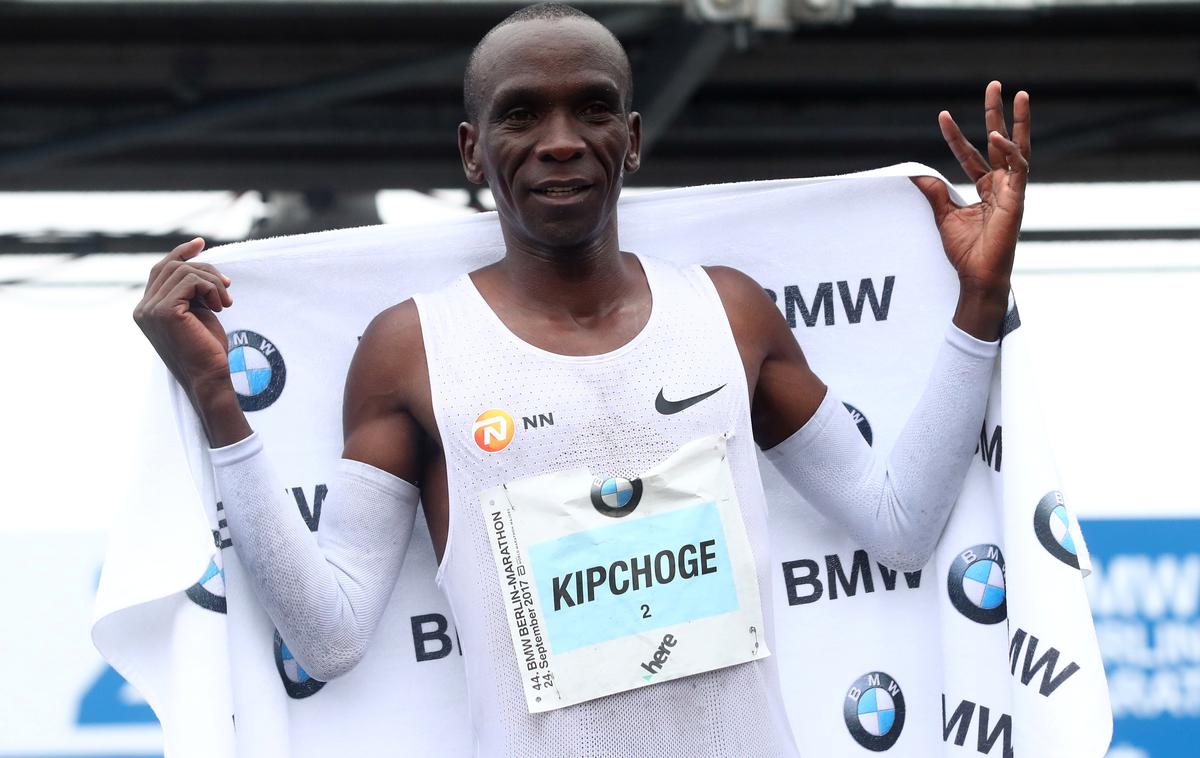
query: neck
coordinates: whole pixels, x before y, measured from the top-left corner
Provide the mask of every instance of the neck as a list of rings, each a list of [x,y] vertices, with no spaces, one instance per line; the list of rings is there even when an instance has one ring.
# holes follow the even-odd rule
[[[526,301],[526,306],[533,310],[567,313],[579,317],[600,315],[624,301],[622,293],[631,291],[630,280],[641,275],[639,267],[620,251],[615,217],[597,237],[575,246],[555,247],[533,244],[503,228],[506,247],[505,257],[494,267],[511,293],[533,293]]]

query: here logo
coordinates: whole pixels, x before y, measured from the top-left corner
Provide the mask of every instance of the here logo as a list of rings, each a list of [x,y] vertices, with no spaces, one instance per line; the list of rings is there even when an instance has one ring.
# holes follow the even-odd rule
[[[655,651],[649,661],[641,663],[640,666],[648,672],[643,678],[645,681],[649,681],[653,675],[660,672],[669,658],[673,647],[678,643],[672,634],[666,634],[663,638],[659,646]]]

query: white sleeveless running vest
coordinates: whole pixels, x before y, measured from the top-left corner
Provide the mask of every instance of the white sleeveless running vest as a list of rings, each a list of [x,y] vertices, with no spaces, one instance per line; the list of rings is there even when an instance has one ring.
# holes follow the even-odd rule
[[[479,493],[514,480],[584,466],[594,473],[633,478],[675,453],[683,444],[707,435],[729,433],[728,459],[756,567],[767,641],[773,641],[766,506],[757,463],[744,370],[725,312],[709,276],[698,265],[681,269],[660,261],[640,257],[652,296],[652,312],[643,330],[622,348],[596,356],[565,356],[544,351],[521,340],[500,321],[465,274],[440,291],[415,297],[427,356],[433,407],[446,458],[450,514],[448,542],[437,577],[451,604],[464,658],[477,756],[558,757],[562,756],[795,756],[795,749],[783,706],[773,657],[664,682],[543,713],[528,713]],[[487,411],[506,411],[513,427],[476,440],[476,421]],[[655,408],[659,394],[674,402],[719,388],[723,389],[683,410],[665,415]]]

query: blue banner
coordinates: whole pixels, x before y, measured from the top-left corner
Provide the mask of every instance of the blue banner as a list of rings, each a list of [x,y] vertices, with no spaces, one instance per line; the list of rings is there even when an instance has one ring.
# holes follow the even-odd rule
[[[1200,755],[1200,531],[1200,519],[1092,519],[1081,524],[1092,557],[1094,570],[1086,582],[1108,679],[1114,715],[1113,758],[1182,758]]]

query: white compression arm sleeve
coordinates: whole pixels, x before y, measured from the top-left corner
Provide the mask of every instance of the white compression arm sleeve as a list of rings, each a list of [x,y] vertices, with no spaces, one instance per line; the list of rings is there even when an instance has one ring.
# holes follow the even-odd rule
[[[960,489],[980,434],[998,342],[982,342],[950,325],[923,394],[886,459],[875,454],[830,389],[811,419],[786,440],[764,453],[809,503],[848,531],[880,562],[896,570],[919,570],[931,556]]]
[[[274,473],[257,433],[235,444],[210,451],[234,549],[251,578],[257,598],[302,667],[317,680],[327,681],[350,670],[362,657],[396,583],[412,531],[420,491],[414,485],[367,464],[342,458],[322,506],[318,536],[314,536]]]

